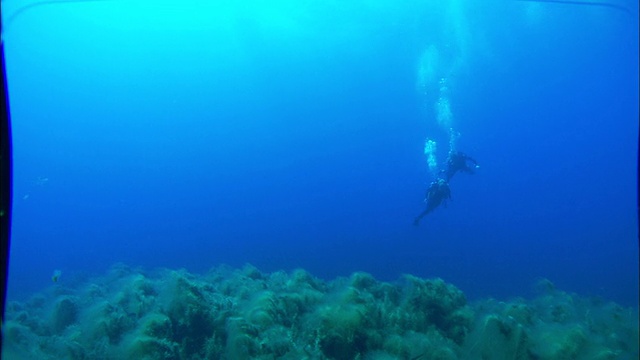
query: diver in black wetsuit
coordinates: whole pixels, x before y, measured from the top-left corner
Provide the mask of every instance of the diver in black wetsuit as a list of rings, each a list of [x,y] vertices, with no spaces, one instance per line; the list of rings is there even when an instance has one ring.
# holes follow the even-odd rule
[[[427,205],[426,209],[421,213],[414,219],[414,225],[418,226],[422,218],[442,204],[446,205],[446,200],[451,199],[451,194],[449,186],[447,182],[443,179],[439,179],[432,182],[427,190],[424,201]]]
[[[441,171],[445,173],[447,182],[454,176],[456,172],[461,171],[472,174],[474,174],[476,169],[479,167],[476,160],[461,152],[452,150],[449,153],[447,160],[447,168],[448,169]],[[473,166],[469,166],[468,162],[472,162]]]

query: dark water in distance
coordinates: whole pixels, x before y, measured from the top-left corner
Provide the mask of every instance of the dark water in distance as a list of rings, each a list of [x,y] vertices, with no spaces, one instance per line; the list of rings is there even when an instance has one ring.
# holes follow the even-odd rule
[[[460,288],[470,298],[528,296],[536,278],[547,278],[563,290],[599,296],[630,306],[638,303],[638,242],[636,176],[638,129],[638,34],[637,3],[630,14],[605,8],[502,1],[408,1],[299,2],[282,0],[265,6],[258,2],[169,5],[111,2],[50,4],[34,7],[11,19],[3,35],[6,48],[14,144],[14,216],[10,271],[10,296],[19,297],[49,285],[53,270],[62,270],[61,282],[83,273],[102,273],[118,261],[132,266],[181,268],[200,273],[222,263],[237,267],[250,263],[265,272],[302,268],[324,279],[364,270],[385,281],[407,272],[422,277],[440,277]],[[428,215],[418,228],[411,223],[423,209],[423,193],[434,176],[424,149],[427,138],[436,142],[434,171],[443,169],[452,133],[456,148],[474,157],[481,166],[474,175],[459,173],[451,181],[452,202]],[[8,0],[2,4],[5,21],[19,4]]]

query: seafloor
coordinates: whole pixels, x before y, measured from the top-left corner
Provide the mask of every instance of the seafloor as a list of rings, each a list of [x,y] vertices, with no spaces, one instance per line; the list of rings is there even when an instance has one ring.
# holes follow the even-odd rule
[[[3,326],[4,338],[3,359],[195,359],[404,359],[408,360],[481,359],[592,359],[638,359],[638,312],[598,298],[585,298],[558,290],[548,281],[541,282],[539,296],[533,300],[516,299],[506,302],[489,299],[468,304],[464,294],[454,286],[439,279],[422,279],[407,274],[394,283],[380,282],[364,272],[327,282],[316,278],[303,270],[265,274],[251,266],[236,270],[225,267],[216,268],[204,275],[196,275],[183,271],[162,270],[151,273],[119,265],[102,278],[67,281],[63,278],[49,289],[23,302],[14,301],[7,304],[6,322]]]

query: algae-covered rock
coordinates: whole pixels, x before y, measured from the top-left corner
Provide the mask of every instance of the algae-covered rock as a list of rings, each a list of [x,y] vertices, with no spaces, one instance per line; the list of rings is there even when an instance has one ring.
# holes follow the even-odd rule
[[[365,349],[366,334],[363,332],[365,317],[364,307],[353,304],[347,304],[345,305],[331,306],[325,307],[319,311],[319,315],[321,319],[321,325],[319,330],[320,336],[320,345],[323,352],[326,356],[332,359],[352,359],[359,353]]]
[[[322,353],[327,357],[335,359],[350,358],[364,355],[368,351],[381,348],[386,333],[383,310],[381,304],[377,304],[373,296],[365,287],[373,288],[377,286],[365,275],[357,275],[348,279],[340,279],[330,285],[330,293],[324,296],[324,304],[320,304],[317,309],[309,318],[319,322],[315,325],[312,320],[307,326],[318,326],[318,336]],[[359,284],[360,289],[353,286],[354,280]]]
[[[458,349],[457,345],[450,340],[442,336],[440,332],[433,328],[425,333],[421,333],[413,331],[408,331],[401,335],[394,335],[385,340],[383,347],[386,352],[393,355],[397,358],[404,359],[426,359],[453,360],[458,358],[457,353]]]
[[[533,311],[530,306],[520,302],[519,299],[518,301],[507,305],[502,313],[503,316],[509,317],[521,324],[528,325],[533,324]]]
[[[408,275],[404,275],[406,284],[403,290],[401,308],[404,312],[414,314],[405,320],[403,326],[416,331],[425,331],[431,326],[435,326],[446,336],[458,344],[462,344],[471,324],[473,313],[471,309],[466,306],[466,298],[463,293],[452,285],[446,283],[441,279],[427,280]]]
[[[111,344],[115,344],[119,343],[123,336],[128,332],[133,329],[136,325],[135,319],[128,315],[121,308],[104,302],[101,315],[97,322],[98,326],[105,334]]]
[[[424,357],[427,359],[434,360],[456,360],[459,358],[451,348],[439,348],[431,353],[428,357]]]
[[[407,345],[403,339],[403,337],[396,333],[393,333],[386,337],[383,343],[383,348],[386,353],[396,356],[401,357],[409,357],[409,350]]]
[[[346,338],[340,334],[332,331],[330,331],[321,338],[320,342],[320,346],[324,355],[329,359],[342,360],[355,359],[366,350],[364,336],[362,333],[355,333],[352,338]]]
[[[250,324],[244,319],[240,317],[230,317],[227,322],[227,332],[226,353],[227,359],[236,359],[240,360],[249,359],[256,355],[258,350],[258,345],[254,340],[258,334],[257,329]]]
[[[591,300],[548,287],[539,298],[507,301],[487,300],[468,305],[464,293],[440,279],[422,279],[407,274],[398,283],[379,282],[371,275],[360,272],[331,281],[320,280],[303,270],[265,274],[248,264],[241,270],[220,266],[204,276],[191,274],[184,270],[175,271],[167,270],[148,275],[127,267],[119,267],[106,276],[77,287],[55,288],[22,302],[10,302],[7,307],[2,358],[96,360],[121,359],[166,360],[170,359],[273,360],[323,359],[436,360],[471,359],[494,360],[556,360],[565,359],[626,360],[638,358],[638,309],[626,309],[602,300]]]
[[[173,327],[171,321],[168,316],[158,313],[152,313],[147,315],[141,319],[139,327],[142,333],[148,336],[156,338],[171,339],[173,338]]]
[[[247,305],[243,310],[247,315],[247,319],[254,325],[263,329],[266,329],[270,327],[279,319],[282,306],[279,300],[272,291],[261,291],[253,296]]]
[[[243,275],[249,278],[256,280],[262,279],[263,275],[257,268],[250,264],[245,264],[241,271]]]
[[[482,359],[491,360],[534,360],[529,351],[529,338],[524,327],[516,322],[513,318],[505,318],[498,315],[488,315],[483,319],[469,336],[469,351],[473,354],[480,354]]]
[[[166,339],[160,339],[148,336],[140,336],[140,337],[133,339],[131,343],[126,350],[126,358],[130,359],[149,360],[176,360],[180,358],[178,355],[178,345]]]
[[[262,333],[260,342],[261,352],[268,354],[271,354],[277,358],[280,358],[289,353],[296,352],[295,345],[292,340],[293,333],[287,328],[280,326],[275,326]]]
[[[553,360],[576,359],[584,352],[587,344],[587,337],[585,331],[579,326],[576,325],[572,326],[550,326],[543,329],[537,334],[534,340],[535,344],[531,351],[539,358],[547,360]]]
[[[367,290],[375,287],[378,283],[373,276],[367,273],[361,272],[357,272],[352,274],[350,278],[350,286],[351,286],[359,290]]]
[[[32,336],[29,328],[17,322],[13,321],[7,321],[3,326],[2,333],[4,343],[17,347],[22,346],[29,346],[30,339]]]
[[[620,357],[621,353],[620,351],[614,351],[607,349],[605,350],[601,350],[593,354],[593,355],[590,360],[612,360],[617,359]]]
[[[301,269],[295,269],[289,277],[287,283],[290,289],[297,288],[304,288],[309,287],[317,291],[326,292],[326,284],[322,281],[314,277],[305,270]]]
[[[156,291],[153,284],[144,276],[139,274],[128,276],[126,285],[120,291],[115,293],[113,300],[116,306],[129,316],[136,318],[140,318],[154,307],[154,303],[156,299]]]
[[[205,343],[214,330],[215,323],[213,313],[212,315],[213,301],[207,295],[207,291],[204,286],[185,277],[180,274],[174,274],[174,280],[172,285],[173,291],[173,295],[165,310],[166,315],[170,320],[172,327],[174,341],[180,344],[180,355],[186,357],[191,357],[204,353]]]
[[[76,322],[78,315],[79,310],[78,305],[75,299],[65,296],[58,300],[55,305],[51,322],[54,332],[60,333],[70,325]]]

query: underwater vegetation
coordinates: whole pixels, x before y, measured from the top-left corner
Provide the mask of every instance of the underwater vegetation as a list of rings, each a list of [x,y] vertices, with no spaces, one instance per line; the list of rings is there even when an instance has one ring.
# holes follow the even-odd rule
[[[242,269],[218,267],[203,275],[195,275],[183,270],[158,270],[150,273],[118,264],[106,276],[66,285],[61,282],[27,300],[9,302],[3,332],[4,338],[3,359],[130,359],[153,360],[184,359],[372,359],[434,360],[468,359],[499,360],[638,359],[638,312],[598,298],[585,298],[558,290],[548,281],[541,282],[539,296],[534,299],[516,299],[506,302],[488,299],[469,304],[460,289],[439,279],[424,279],[406,274],[394,283],[382,282],[363,272],[330,281],[319,280],[303,270],[265,274],[248,264]]]

